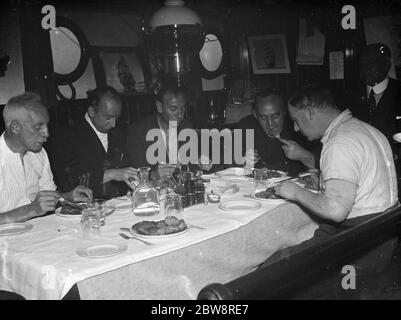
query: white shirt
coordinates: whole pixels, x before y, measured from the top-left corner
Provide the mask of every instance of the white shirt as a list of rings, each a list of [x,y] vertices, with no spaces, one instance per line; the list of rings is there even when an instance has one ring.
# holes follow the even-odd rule
[[[376,86],[371,87],[367,85],[366,87],[367,91],[367,97],[369,97],[371,90],[373,90],[374,96],[377,104],[379,103],[380,99],[384,93],[384,92],[387,88],[389,81],[388,77],[386,77],[383,81],[378,84],[374,85]]]
[[[372,126],[353,117],[349,110],[345,110],[330,124],[321,140],[323,145],[320,161],[321,175],[323,182],[323,189],[325,189],[325,183],[331,179],[335,179],[344,180],[353,183],[357,186],[356,196],[352,210],[347,218],[352,218],[368,214],[381,212],[396,204],[398,200],[397,183],[395,168],[391,148],[385,136]]]
[[[5,142],[4,133],[0,137],[0,212],[6,212],[31,203],[36,197],[39,191],[46,190],[56,190],[56,186],[54,182],[47,154],[43,147],[38,153],[27,151],[21,159],[20,153],[13,153]]]
[[[93,129],[100,141],[106,152],[108,151],[108,135],[107,133],[103,133],[97,130],[95,126],[93,124],[87,113],[85,115],[86,122],[87,121]]]

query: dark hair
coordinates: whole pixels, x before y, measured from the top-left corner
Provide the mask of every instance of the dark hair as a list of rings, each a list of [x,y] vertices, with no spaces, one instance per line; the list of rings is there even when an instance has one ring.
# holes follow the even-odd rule
[[[388,46],[382,43],[375,43],[367,45],[361,49],[361,57],[364,56],[368,56],[373,57],[377,59],[382,59],[387,61],[391,61],[391,51]]]
[[[282,102],[282,105],[286,111],[285,104],[285,99],[283,95],[277,90],[273,88],[271,89],[266,89],[257,93],[255,97],[252,106],[254,111],[256,109],[257,105],[259,99],[263,99],[268,97],[271,96],[275,96],[279,98]]]
[[[323,108],[328,107],[336,108],[333,97],[329,89],[319,85],[314,84],[310,85],[307,85],[297,90],[291,97],[287,103],[292,106],[299,109],[304,108],[308,106],[319,109]]]
[[[89,104],[89,106],[91,106],[97,109],[99,102],[104,96],[108,96],[114,99],[120,103],[121,99],[117,90],[110,86],[102,86],[93,90],[87,91],[87,96]]]
[[[183,94],[182,95],[186,96],[187,92],[185,87],[179,86],[173,81],[166,81],[162,83],[160,91],[158,92],[156,96],[156,100],[162,102],[163,100],[163,96],[167,93],[171,93],[175,95]]]

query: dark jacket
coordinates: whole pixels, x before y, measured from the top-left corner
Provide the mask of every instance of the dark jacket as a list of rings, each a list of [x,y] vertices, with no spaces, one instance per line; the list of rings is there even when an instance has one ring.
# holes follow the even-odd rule
[[[122,167],[122,160],[125,150],[125,142],[122,134],[119,129],[115,128],[109,131],[108,136],[108,152],[105,151],[100,141],[95,132],[90,125],[85,119],[81,119],[73,125],[62,128],[56,134],[53,140],[53,169],[59,189],[64,192],[70,191],[79,184],[80,177],[86,173],[90,173],[89,186],[93,191],[95,197],[102,197],[111,198],[125,193],[127,189],[125,183],[113,181],[103,184],[103,177],[105,169],[118,168]]]
[[[154,129],[159,129],[159,127],[157,119],[157,115],[152,115],[148,117],[131,124],[128,130],[126,148],[128,156],[126,160],[126,163],[136,168],[139,167],[149,167],[153,168],[157,167],[157,164],[151,164],[147,161],[146,157],[146,153],[148,149],[155,141],[146,141],[146,136],[149,130]],[[185,119],[181,124],[178,129],[177,135],[180,131],[180,130],[188,128],[193,128],[192,124],[189,120]],[[185,142],[178,141],[178,148],[184,144]],[[164,140],[159,142],[165,146]],[[168,164],[168,153],[166,156],[166,161]],[[155,137],[156,142],[158,140]]]
[[[269,169],[281,170],[289,173],[289,175],[293,176],[308,169],[299,161],[296,161],[286,158],[282,148],[282,144],[278,139],[269,137],[263,130],[253,115],[245,116],[239,123],[237,128],[242,129],[254,129],[254,146],[258,153],[261,159],[256,165],[256,167],[266,167]],[[287,118],[286,118],[283,130],[280,135],[283,139],[292,140],[296,142],[306,149],[313,153],[315,157],[315,164],[318,166],[321,147],[320,141],[312,143],[308,141],[300,134],[294,131],[292,122]],[[244,146],[243,152],[244,156],[246,151]]]
[[[360,87],[349,107],[353,115],[361,120],[371,124],[386,136],[390,143],[393,141],[392,136],[396,133],[401,131],[401,127],[400,124],[401,120],[396,120],[396,117],[401,115],[401,81],[389,78],[388,86],[380,99],[372,116],[370,116],[367,101],[368,99],[366,91],[366,86],[362,85]]]

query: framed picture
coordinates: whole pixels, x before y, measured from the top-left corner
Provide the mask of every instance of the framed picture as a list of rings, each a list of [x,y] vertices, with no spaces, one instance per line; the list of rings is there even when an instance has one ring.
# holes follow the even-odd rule
[[[288,56],[285,34],[276,34],[274,35],[269,35],[253,36],[248,38],[252,66],[254,74],[266,74],[291,73]]]
[[[95,77],[97,85],[109,85],[115,88],[118,92],[126,94],[146,93],[149,88],[150,74],[149,65],[143,53],[142,48],[136,47],[94,47],[95,53],[93,59],[95,73]]]

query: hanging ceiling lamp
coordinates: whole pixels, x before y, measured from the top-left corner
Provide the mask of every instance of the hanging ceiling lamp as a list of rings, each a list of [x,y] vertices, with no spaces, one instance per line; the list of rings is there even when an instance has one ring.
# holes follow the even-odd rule
[[[202,21],[196,12],[185,6],[184,0],[166,0],[163,7],[156,11],[152,16],[149,23],[149,31],[151,48],[157,60],[155,64],[162,76],[169,76],[175,80],[179,86],[184,85],[185,78],[191,71],[194,67],[195,59],[202,47],[204,42],[204,37],[202,25]]]
[[[185,6],[184,0],[166,0],[163,7],[156,11],[151,18],[149,24],[152,29],[163,26],[174,25],[202,25],[202,21],[196,12],[189,8]]]

